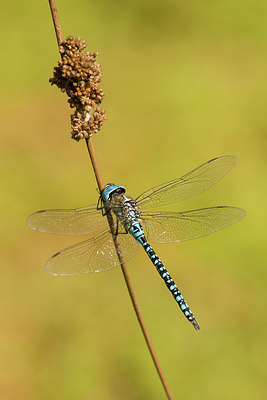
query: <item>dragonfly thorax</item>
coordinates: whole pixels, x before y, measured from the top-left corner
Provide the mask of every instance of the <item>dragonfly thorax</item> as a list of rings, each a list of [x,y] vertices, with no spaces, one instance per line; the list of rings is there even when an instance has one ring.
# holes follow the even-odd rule
[[[134,199],[129,196],[125,194],[125,188],[120,185],[111,184],[107,184],[102,193],[102,197],[108,208],[114,212],[119,221],[123,224],[124,228],[128,231],[132,225],[134,221],[140,220],[140,214],[138,208]]]
[[[132,226],[133,222],[141,220],[140,219],[140,213],[136,204],[135,200],[128,196],[123,194],[122,197],[122,208],[123,212],[122,214],[123,220],[121,221],[127,224],[128,229]]]

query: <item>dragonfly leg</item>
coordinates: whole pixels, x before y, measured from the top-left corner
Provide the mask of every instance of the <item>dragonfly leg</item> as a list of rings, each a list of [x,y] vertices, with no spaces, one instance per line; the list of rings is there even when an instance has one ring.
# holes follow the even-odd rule
[[[116,230],[115,235],[117,236],[118,235],[119,221],[117,217],[116,222]]]
[[[97,210],[101,210],[102,214],[102,216],[106,216],[106,212],[105,208],[103,204],[103,201],[101,197],[99,197],[97,204]]]

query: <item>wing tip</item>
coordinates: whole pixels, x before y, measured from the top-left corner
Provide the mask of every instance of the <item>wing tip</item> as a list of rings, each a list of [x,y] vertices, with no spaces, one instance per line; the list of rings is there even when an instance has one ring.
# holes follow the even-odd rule
[[[234,210],[239,212],[240,214],[241,216],[242,214],[242,218],[246,216],[247,214],[246,210],[242,208],[238,207],[230,206],[216,206],[214,207],[210,207],[213,208],[221,209],[224,208]]]
[[[225,159],[232,160],[233,167],[236,163],[237,163],[238,159],[236,156],[232,155],[222,155],[224,156],[215,157],[209,160],[207,163],[210,163],[221,159]]]
[[[27,226],[32,229],[35,230],[37,229],[32,225],[31,221],[31,217],[35,214],[31,214],[31,215],[27,217],[26,222]]]
[[[246,210],[245,210],[241,208],[236,207],[236,210],[238,210],[240,218],[237,220],[237,222],[243,219],[247,214]]]
[[[34,230],[38,230],[37,229],[34,225],[33,226],[31,221],[34,216],[35,218],[35,216],[40,214],[46,212],[46,210],[40,210],[38,211],[33,213],[28,216],[26,220],[26,224],[29,225],[27,226]]]

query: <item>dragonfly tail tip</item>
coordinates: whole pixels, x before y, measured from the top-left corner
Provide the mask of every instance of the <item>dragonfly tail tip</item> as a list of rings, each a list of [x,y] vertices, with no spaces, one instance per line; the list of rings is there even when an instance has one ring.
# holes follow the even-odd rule
[[[195,329],[198,331],[200,330],[200,327],[196,320],[197,319],[192,319],[194,320],[190,321]]]

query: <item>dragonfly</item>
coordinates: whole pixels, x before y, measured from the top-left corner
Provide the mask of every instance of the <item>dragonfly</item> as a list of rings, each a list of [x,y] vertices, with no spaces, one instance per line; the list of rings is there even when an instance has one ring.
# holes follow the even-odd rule
[[[243,209],[229,206],[221,206],[174,212],[166,211],[159,211],[154,209],[162,206],[176,203],[206,191],[229,172],[237,162],[236,156],[227,155],[212,159],[181,177],[151,188],[134,199],[126,194],[125,186],[113,184],[107,184],[100,194],[97,204],[75,209],[54,209],[37,211],[28,217],[27,223],[30,228],[42,232],[67,235],[90,235],[86,240],[58,252],[49,259],[45,266],[47,272],[53,275],[65,276],[104,271],[119,265],[135,256],[141,245],[150,259],[186,318],[196,330],[200,329],[199,325],[179,289],[150,243],[174,243],[203,237],[240,221],[247,214]]]

